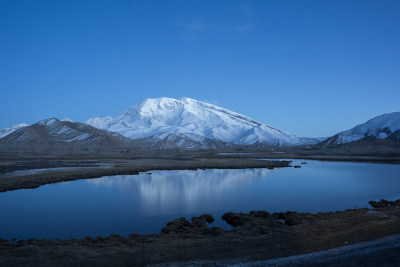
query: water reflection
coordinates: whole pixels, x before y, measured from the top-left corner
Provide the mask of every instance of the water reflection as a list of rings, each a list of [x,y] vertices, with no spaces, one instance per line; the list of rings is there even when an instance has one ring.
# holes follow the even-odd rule
[[[271,173],[274,170],[261,169],[221,170],[203,170],[193,171],[189,170],[169,171],[154,171],[150,173],[137,175],[132,175],[112,176],[96,179],[86,180],[89,184],[118,187],[123,191],[139,196],[139,209],[142,215],[159,215],[174,214],[178,210],[188,213],[201,211],[205,211],[207,207],[217,208],[225,200],[231,196],[232,191],[252,182]]]
[[[368,200],[378,200],[382,198],[393,200],[400,198],[400,164],[376,164],[364,163],[307,161],[301,168],[282,168],[270,171],[265,169],[227,170],[213,170],[153,171],[151,175],[145,174],[126,176],[115,176],[45,185],[35,189],[18,190],[0,193],[0,212],[2,216],[0,222],[0,238],[6,239],[19,238],[67,238],[91,236],[95,237],[99,235],[105,236],[115,233],[126,235],[133,233],[147,234],[159,232],[166,222],[184,216],[188,218],[206,213],[212,214],[216,220],[216,225],[224,227],[220,217],[227,211],[246,212],[253,210],[266,210],[270,212],[293,210],[311,212],[343,210],[358,207],[368,207]],[[295,160],[292,165],[301,165]]]

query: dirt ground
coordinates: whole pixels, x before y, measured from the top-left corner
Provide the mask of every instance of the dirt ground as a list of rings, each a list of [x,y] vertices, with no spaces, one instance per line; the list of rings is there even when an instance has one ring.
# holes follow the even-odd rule
[[[209,168],[230,169],[290,167],[290,161],[276,161],[276,159],[305,159],[335,161],[356,161],[389,163],[400,164],[400,153],[395,155],[391,149],[374,150],[373,147],[361,152],[357,149],[349,150],[346,146],[346,150],[334,148],[330,149],[322,148],[284,148],[277,150],[224,150],[218,151],[212,150],[190,151],[180,150],[136,151],[114,149],[95,151],[75,151],[52,153],[5,152],[0,150],[0,192],[26,188],[35,188],[45,184],[82,179],[98,178],[103,176],[136,174],[147,171],[156,170],[196,169]],[[53,170],[37,173],[33,172],[9,174],[17,171],[42,169],[44,168],[53,168]],[[274,161],[262,160],[258,159],[274,159]]]
[[[0,240],[0,266],[138,266],[155,264],[159,266],[222,266],[240,264],[244,265],[265,266],[268,260],[352,245],[388,236],[400,235],[400,200],[393,202],[379,202],[375,204],[376,208],[312,214],[292,212],[270,214],[262,211],[247,213],[227,213],[222,217],[235,228],[231,230],[224,230],[216,227],[210,228],[206,225],[213,220],[210,215],[194,217],[190,223],[183,218],[177,219],[167,224],[160,234],[142,236],[134,234],[128,237],[114,236],[66,240],[23,240],[13,243],[4,240]],[[359,253],[360,249],[340,253],[336,260],[331,254],[312,257],[288,260],[272,261],[271,265],[312,265],[324,262],[329,266],[336,266],[337,260],[344,266],[361,266],[364,262],[368,266],[389,266],[400,263],[400,244],[399,239],[390,246],[378,242],[369,246],[367,253]]]

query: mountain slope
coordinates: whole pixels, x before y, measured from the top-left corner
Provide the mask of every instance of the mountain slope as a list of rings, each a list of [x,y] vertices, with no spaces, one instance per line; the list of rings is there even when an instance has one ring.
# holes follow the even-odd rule
[[[400,129],[400,112],[395,112],[378,116],[370,120],[365,123],[358,125],[348,130],[339,133],[320,143],[322,145],[326,145],[343,144],[361,140],[364,141],[379,139],[391,139],[396,140],[399,134],[398,132]]]
[[[32,125],[21,128],[6,136],[0,140],[0,145],[34,145],[45,148],[49,146],[76,146],[74,145],[85,147],[132,147],[132,140],[129,139],[118,134],[98,129],[94,127],[81,123],[66,121],[61,121],[55,118],[46,119]]]
[[[199,148],[214,147],[220,144],[243,145],[286,146],[318,143],[318,140],[311,138],[298,137],[272,127],[235,112],[207,103],[188,98],[175,99],[169,98],[157,98],[155,99],[148,99],[139,104],[132,107],[115,118],[110,117],[90,119],[84,123],[102,129],[117,132],[132,139],[143,138],[151,138],[161,140],[168,140],[177,144],[181,147],[188,148]]]
[[[23,123],[24,124],[19,124],[11,126],[12,127],[5,128],[0,130],[0,139],[4,137],[21,128],[24,127],[28,126],[27,124]]]

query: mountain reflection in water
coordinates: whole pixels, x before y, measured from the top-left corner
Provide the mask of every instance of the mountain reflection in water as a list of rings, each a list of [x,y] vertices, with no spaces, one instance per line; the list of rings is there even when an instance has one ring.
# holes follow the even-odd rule
[[[154,171],[150,173],[135,175],[125,175],[104,177],[97,179],[93,179],[87,180],[88,183],[96,185],[119,187],[122,192],[138,195],[139,201],[139,209],[142,215],[160,215],[175,214],[177,209],[189,213],[201,211],[203,206],[218,205],[219,202],[226,201],[232,189],[238,188],[259,178],[264,177],[272,171],[267,169],[242,169],[238,170],[212,169],[195,171],[189,170],[161,171]]]

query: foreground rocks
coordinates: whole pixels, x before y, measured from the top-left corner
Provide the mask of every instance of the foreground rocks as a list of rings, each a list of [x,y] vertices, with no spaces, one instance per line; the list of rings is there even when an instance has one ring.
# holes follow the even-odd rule
[[[214,235],[216,236],[224,233],[224,229],[217,227],[213,227],[209,228],[206,223],[212,223],[214,220],[213,215],[205,214],[198,217],[192,217],[192,222],[190,223],[186,218],[182,217],[178,219],[172,221],[168,223],[166,227],[162,229],[162,233],[172,235],[177,234],[204,235],[202,236],[210,235]]]
[[[236,260],[240,262],[264,260],[323,250],[357,243],[400,233],[400,201],[390,201],[382,200],[371,204],[380,208],[351,210],[311,214],[307,213],[291,212],[269,213],[265,211],[252,211],[248,213],[225,213],[221,218],[234,228],[229,230],[208,226],[215,220],[211,215],[205,214],[191,219],[181,218],[169,222],[160,234],[142,236],[135,234],[125,237],[116,234],[104,237],[64,240],[21,240],[15,243],[0,239],[0,266],[72,266],[76,265],[101,266],[127,266],[157,264],[164,265],[171,262],[176,264],[191,261]],[[386,251],[381,248],[379,259],[391,259],[395,265],[400,257],[400,245],[397,249]],[[383,265],[387,262],[374,262],[374,265]],[[387,257],[383,257],[384,253],[389,253]]]
[[[400,206],[400,199],[395,201],[390,201],[383,199],[381,199],[381,200],[377,202],[375,201],[369,201],[369,204],[374,208],[383,208],[391,206]]]

